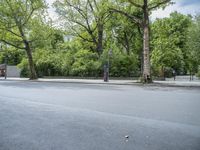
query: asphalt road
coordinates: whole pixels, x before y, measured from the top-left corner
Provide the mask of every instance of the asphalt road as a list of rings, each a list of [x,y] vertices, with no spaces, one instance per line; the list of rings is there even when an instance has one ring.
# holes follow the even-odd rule
[[[59,83],[16,81],[6,81],[0,80],[0,150],[200,150],[200,89],[196,88],[186,88],[146,86],[105,85],[74,84],[66,83]]]

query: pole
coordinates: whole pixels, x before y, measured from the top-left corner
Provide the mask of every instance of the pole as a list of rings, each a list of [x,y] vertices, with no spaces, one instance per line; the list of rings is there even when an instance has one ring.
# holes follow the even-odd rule
[[[110,70],[109,72],[110,68],[110,58],[112,55],[112,49],[110,49],[108,53],[108,81],[109,79],[109,74]]]
[[[110,64],[109,60],[110,62],[109,58],[110,56],[108,54],[108,58],[107,71],[107,81],[109,81],[109,74]]]
[[[108,55],[107,62],[104,66],[104,82],[109,82],[109,75],[110,61],[110,57],[112,54],[112,50],[111,49],[108,51]]]
[[[107,67],[108,69],[107,64],[105,64],[104,67],[104,82],[108,82],[108,74],[107,69],[108,71]]]
[[[5,81],[7,78],[7,55],[5,58]]]

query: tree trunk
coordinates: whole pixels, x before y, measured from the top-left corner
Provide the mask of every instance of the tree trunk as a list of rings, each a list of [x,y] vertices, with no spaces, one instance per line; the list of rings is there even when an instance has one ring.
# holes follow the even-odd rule
[[[38,79],[37,78],[37,76],[34,64],[32,56],[32,51],[28,42],[29,41],[24,40],[25,47],[28,58],[29,63],[30,75],[30,80]]]
[[[25,48],[28,58],[29,64],[30,74],[30,78],[29,76],[30,80],[32,80],[37,79],[37,75],[34,64],[32,56],[32,49],[31,51],[30,45],[26,37],[22,28],[22,27],[17,20],[16,18],[15,20],[17,25],[23,41]]]
[[[149,50],[149,27],[145,26],[144,29],[143,44],[143,77],[145,82],[149,82],[151,77],[150,74],[150,65]]]
[[[149,50],[150,52],[149,47],[149,39],[150,41],[149,36],[149,16],[148,9],[147,0],[144,0],[144,5],[143,9],[144,13],[143,30],[143,81],[146,83],[148,83],[152,81],[151,79],[150,68],[150,59]]]
[[[100,24],[98,26],[98,37],[97,41],[98,39],[97,43],[97,47],[96,48],[99,55],[101,55],[103,51],[103,26],[104,25]]]
[[[129,54],[130,56],[130,48],[129,41],[126,31],[124,31],[125,45],[126,51],[128,56]]]

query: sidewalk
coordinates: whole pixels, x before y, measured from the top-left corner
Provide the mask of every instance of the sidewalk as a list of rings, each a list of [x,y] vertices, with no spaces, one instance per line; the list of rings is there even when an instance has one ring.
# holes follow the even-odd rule
[[[109,82],[104,82],[102,78],[102,80],[100,79],[49,79],[42,78],[38,79],[38,81],[49,82],[57,82],[72,83],[77,83],[92,84],[109,84],[124,85],[133,85],[131,84],[136,83],[139,81],[135,80],[109,80]]]
[[[0,78],[0,82],[2,80],[6,81],[7,80],[8,81],[22,81],[39,82],[48,82],[65,83],[75,83],[92,84],[107,84],[124,85],[131,85],[135,83],[139,83],[138,82],[137,80],[109,80],[109,82],[104,82],[102,78],[102,80],[100,79],[54,79],[40,78],[36,80],[30,80],[27,78],[7,78],[6,80],[4,79],[5,78]]]
[[[0,78],[0,81],[21,81],[38,82],[47,82],[64,83],[74,83],[91,84],[100,84],[117,85],[144,85],[138,82],[140,81],[136,80],[109,80],[109,82],[104,82],[103,80],[97,79],[54,79],[40,78],[36,80],[30,80],[27,78],[8,78],[5,80],[4,78]],[[179,81],[167,80],[165,81],[155,81],[151,84],[147,84],[149,85],[156,86],[156,85],[161,86],[169,86],[186,87],[200,87],[200,80],[189,81],[183,80]]]
[[[176,80],[174,82],[174,78],[166,78],[166,80],[164,81],[154,81],[154,83],[164,85],[176,86],[191,87],[200,87],[200,80],[199,78],[194,76],[193,78],[194,79],[190,81],[190,76],[186,75],[187,76],[176,76]]]
[[[154,81],[154,84],[162,85],[169,86],[186,87],[200,87],[200,81]]]

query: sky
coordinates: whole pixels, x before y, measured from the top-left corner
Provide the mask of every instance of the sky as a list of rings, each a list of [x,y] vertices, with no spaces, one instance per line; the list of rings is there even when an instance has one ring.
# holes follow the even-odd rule
[[[164,9],[160,9],[153,11],[150,17],[153,21],[154,20],[157,18],[161,18],[168,17],[170,13],[174,12],[175,11],[179,12],[183,14],[189,14],[194,15],[198,13],[200,13],[200,0],[172,0],[176,3],[167,7],[163,10]],[[49,9],[49,11],[50,17],[54,20],[56,18],[56,14],[53,8],[51,6]],[[46,0],[49,5],[49,6],[53,5],[51,4],[56,0]]]
[[[196,15],[194,14],[200,13],[200,0],[172,0],[176,3],[167,7],[163,10],[161,9],[157,10],[152,13],[151,18],[151,19],[155,20],[153,19],[160,18],[169,17],[169,14],[175,11],[179,12],[186,15],[187,14]]]

